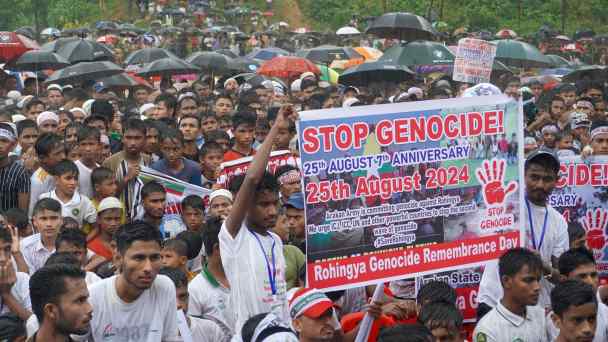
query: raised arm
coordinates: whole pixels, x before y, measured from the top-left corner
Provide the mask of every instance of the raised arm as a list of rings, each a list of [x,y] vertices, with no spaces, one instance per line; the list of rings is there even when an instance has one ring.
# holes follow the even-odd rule
[[[291,106],[283,106],[279,111],[276,119],[271,129],[253,159],[252,163],[247,172],[244,180],[235,198],[232,208],[225,223],[227,229],[231,236],[235,237],[238,233],[247,212],[248,207],[250,206],[253,200],[256,187],[261,180],[265,172],[272,147],[279,128],[284,123],[293,110]]]

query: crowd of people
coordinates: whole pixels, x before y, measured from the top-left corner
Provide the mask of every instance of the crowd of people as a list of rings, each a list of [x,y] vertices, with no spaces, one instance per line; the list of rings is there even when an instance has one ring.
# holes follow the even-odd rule
[[[15,341],[244,341],[355,341],[365,314],[374,318],[367,341],[395,342],[400,341],[559,341],[607,341],[608,332],[608,287],[600,286],[595,256],[586,246],[585,231],[575,223],[569,223],[547,201],[557,183],[561,157],[600,158],[608,153],[607,89],[603,83],[587,79],[572,83],[526,81],[509,74],[492,83],[474,85],[452,81],[450,77],[420,78],[380,88],[331,85],[310,71],[287,83],[257,76],[252,81],[203,75],[196,81],[134,86],[124,93],[95,82],[73,85],[43,84],[32,78],[22,81],[14,75],[3,75],[0,92],[4,105],[0,111],[0,340]],[[525,247],[512,249],[485,267],[478,294],[477,324],[464,324],[455,289],[443,281],[428,281],[415,293],[408,279],[387,283],[381,300],[370,301],[374,286],[327,292],[306,287],[306,252],[305,203],[298,153],[296,124],[299,111],[503,94],[523,103],[525,199],[528,216],[521,218],[528,238]],[[144,181],[141,173],[145,168],[209,190],[208,198],[190,194],[180,202],[178,227],[165,225],[169,189],[156,181]],[[449,144],[470,144],[472,159],[504,158],[510,164],[518,163],[518,138],[503,135],[454,140]],[[220,180],[221,164],[246,157],[253,158],[247,171],[226,181]],[[269,172],[267,168],[272,151],[290,151],[294,161]]]

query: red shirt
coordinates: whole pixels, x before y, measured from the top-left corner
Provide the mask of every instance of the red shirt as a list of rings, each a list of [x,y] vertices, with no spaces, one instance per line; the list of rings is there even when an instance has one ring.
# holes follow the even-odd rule
[[[249,154],[246,155],[234,150],[230,150],[224,153],[224,162],[232,161],[238,159],[249,156],[252,156],[256,154],[256,150],[252,148]]]
[[[99,235],[96,235],[95,237],[87,242],[87,248],[91,250],[97,254],[105,258],[106,260],[111,261],[113,256],[112,251],[104,245]]]

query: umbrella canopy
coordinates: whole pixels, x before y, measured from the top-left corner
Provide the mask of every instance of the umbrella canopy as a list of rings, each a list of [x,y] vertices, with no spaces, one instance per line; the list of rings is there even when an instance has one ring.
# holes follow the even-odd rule
[[[373,61],[377,60],[382,57],[383,53],[383,52],[377,49],[370,47],[365,47],[361,46],[363,47],[355,47],[354,50],[362,56],[367,61]]]
[[[151,89],[154,89],[150,84],[143,79],[139,77],[130,75],[126,73],[121,73],[111,76],[102,78],[97,81],[102,84],[102,85],[109,88],[126,89],[141,86]]]
[[[165,49],[152,47],[153,48],[146,48],[135,51],[130,54],[125,60],[125,65],[147,64],[164,58],[169,58],[180,59],[172,53]]]
[[[271,77],[276,77],[290,80],[298,77],[305,72],[312,72],[318,75],[320,71],[316,65],[309,60],[300,57],[284,56],[278,56],[264,63],[257,71],[258,74],[265,75]]]
[[[224,72],[228,70],[228,64],[233,59],[225,55],[215,52],[202,51],[204,52],[197,52],[187,58],[186,61],[204,70],[212,71],[218,73]]]
[[[215,50],[214,52],[225,55],[228,57],[232,58],[236,58],[239,56],[230,50],[228,49],[217,49],[219,50]]]
[[[273,59],[274,57],[281,56],[289,56],[290,54],[289,52],[283,49],[274,47],[270,47],[272,48],[265,48],[256,50],[252,52],[247,55],[248,58],[261,60],[265,61]]]
[[[60,38],[44,44],[41,46],[40,50],[45,51],[56,52],[63,46],[70,42],[76,41],[80,40],[80,38],[74,37],[67,37],[65,38]]]
[[[312,49],[302,50],[296,52],[296,56],[303,57],[312,61],[316,63],[325,64],[331,64],[335,59],[342,60],[347,60],[357,58],[364,58],[359,54],[354,49],[346,47],[341,47],[329,45],[323,45]]]
[[[22,35],[33,40],[35,39],[35,35],[34,28],[29,26],[23,26],[25,27],[21,27],[15,30],[15,33]]]
[[[435,65],[454,64],[455,55],[443,44],[429,41],[416,41],[400,45],[393,46],[385,52],[379,60],[391,62],[400,65],[404,65],[410,67],[422,65]]]
[[[14,70],[25,71],[36,71],[50,69],[54,69],[54,70],[69,66],[70,64],[68,60],[57,54],[52,52],[36,50],[32,50],[25,53],[15,61],[15,65]]]
[[[578,68],[563,76],[562,79],[565,82],[575,82],[581,80],[599,81],[608,79],[608,71],[605,66],[593,65],[586,65]]]
[[[137,76],[145,77],[156,76],[170,77],[174,75],[178,75],[189,74],[197,73],[201,71],[198,67],[178,58],[163,58],[154,61],[146,65],[140,72],[136,73]]]
[[[124,70],[114,63],[107,61],[95,61],[93,62],[83,62],[55,71],[46,81],[46,83],[70,84],[81,83],[87,81],[95,81],[105,77],[113,76],[124,72]]]
[[[261,64],[252,59],[244,57],[239,57],[231,60],[228,65],[227,68],[229,71],[239,73],[245,73],[256,72],[260,65]]]
[[[72,64],[85,61],[99,61],[106,60],[113,61],[113,52],[106,45],[85,39],[75,39],[77,40],[70,41],[59,47],[56,53],[67,59]]]
[[[59,37],[61,35],[61,31],[59,29],[50,27],[41,31],[41,35],[51,36],[55,36]]]
[[[336,35],[355,35],[360,34],[360,31],[357,29],[353,27],[347,26],[341,28],[336,31]]]
[[[393,64],[385,61],[377,61],[375,62],[364,63],[349,69],[340,75],[338,80],[340,84],[351,86],[367,86],[372,82],[385,82],[398,83],[413,78],[415,74],[414,72],[405,66]]]
[[[554,55],[550,54],[545,56],[550,62],[551,66],[556,68],[563,67],[568,67],[571,63],[566,59],[558,55]]]
[[[14,60],[18,58],[27,51],[39,49],[40,47],[36,42],[22,35],[18,34],[14,32],[0,32],[0,61],[9,62]]]
[[[551,63],[537,48],[530,44],[520,41],[506,39],[504,40],[499,40],[495,41],[497,45],[496,58],[508,66],[524,68],[531,68],[538,67],[542,68],[549,67]]]
[[[411,13],[403,12],[395,12],[391,13],[387,13],[375,19],[367,29],[366,33],[375,35],[381,38],[392,38],[409,41],[418,40],[427,40],[431,39],[436,35],[436,31],[426,19],[420,16]]]
[[[515,31],[508,29],[503,29],[499,31],[498,31],[495,36],[498,38],[505,39],[513,39],[517,37],[517,35]]]
[[[328,82],[333,85],[334,85],[338,84],[338,80],[340,75],[338,72],[331,68],[324,65],[316,65],[319,69],[321,73],[319,77],[319,80]]]
[[[539,75],[543,76],[547,75],[552,76],[563,76],[573,71],[573,68],[562,67],[560,68],[544,69],[540,71]]]

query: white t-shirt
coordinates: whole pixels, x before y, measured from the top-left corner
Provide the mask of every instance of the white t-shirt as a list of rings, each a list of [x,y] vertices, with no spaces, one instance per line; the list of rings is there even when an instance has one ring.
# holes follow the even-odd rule
[[[86,273],[85,280],[87,287],[89,287],[95,283],[100,281],[103,279],[96,274],[92,272],[87,271]]]
[[[287,306],[285,273],[286,265],[283,253],[283,243],[277,235],[271,232],[264,236],[256,234],[263,245],[264,252],[253,232],[243,223],[237,235],[233,238],[228,231],[224,223],[221,228],[219,236],[221,258],[226,275],[231,286],[231,302],[234,308],[236,321],[235,331],[239,332],[248,318],[261,313],[272,312],[286,322],[290,320]],[[276,294],[272,294],[268,266],[275,271],[275,282]],[[271,250],[274,250],[274,267],[272,259]]]
[[[164,275],[158,275],[150,288],[143,292],[138,299],[130,303],[124,302],[118,295],[116,289],[116,280],[118,276],[114,276],[100,281],[92,285],[89,289],[90,294],[89,301],[93,307],[93,317],[91,323],[91,335],[95,341],[116,341],[141,342],[179,341],[176,316],[177,305],[176,300],[176,291],[172,281]]]
[[[541,207],[530,203],[535,236],[537,244],[543,241],[539,252],[543,261],[550,263],[553,256],[558,257],[564,252],[569,249],[569,240],[566,222],[562,215],[551,206]],[[478,302],[494,307],[503,296],[503,291],[500,279],[498,267],[498,260],[487,263],[483,273],[479,288]],[[550,292],[555,286],[543,277],[541,280],[541,288],[539,301],[538,305],[544,308],[550,308],[551,303],[550,298]],[[522,220],[525,222],[526,236],[526,247],[533,249],[529,219],[526,211],[522,216]],[[541,238],[545,214],[545,208],[547,208],[547,221],[544,239]]]
[[[596,325],[595,335],[593,341],[596,342],[604,342],[608,341],[608,306],[601,302],[601,298],[598,291],[597,296],[598,304],[596,320],[597,324]],[[554,312],[547,313],[547,334],[551,340],[549,341],[554,341],[557,337],[561,331],[555,326],[551,317]]]
[[[32,215],[33,209],[41,194],[52,191],[55,187],[55,182],[54,177],[42,168],[38,168],[31,176],[31,185],[29,207],[28,214],[31,219]]]
[[[223,323],[229,329],[228,333],[233,336],[235,325],[235,316],[233,307],[230,303],[231,298],[230,291],[221,285],[217,286],[209,281],[206,276],[201,272],[194,277],[188,285],[189,299],[188,311],[191,316],[204,316],[211,317]]]
[[[499,302],[496,307],[486,314],[478,323],[473,334],[473,342],[512,342],[516,341],[531,342],[545,342],[549,340],[546,334],[546,322],[544,309],[537,306],[527,306],[525,317],[518,316],[507,309]]]
[[[220,327],[214,322],[207,319],[203,319],[195,317],[190,317],[190,329],[193,337],[193,341],[200,342],[220,342],[229,341],[229,337],[227,337]]]
[[[16,272],[16,281],[11,288],[11,294],[22,307],[27,310],[31,311],[31,302],[29,292],[29,280],[30,278],[28,274],[20,272]],[[0,297],[0,314],[5,314],[11,312],[10,308],[6,305],[4,301]]]
[[[79,171],[79,184],[78,188],[80,193],[88,197],[88,198],[92,198],[94,194],[91,179],[91,174],[93,170],[89,168],[85,165],[78,159],[75,163]]]
[[[55,190],[40,195],[40,198],[52,198],[60,202],[62,207],[62,217],[72,217],[82,226],[84,222],[90,223],[91,224],[96,222],[97,214],[96,208],[88,197],[75,191],[73,197],[69,201],[65,203],[60,200],[56,194]]]

